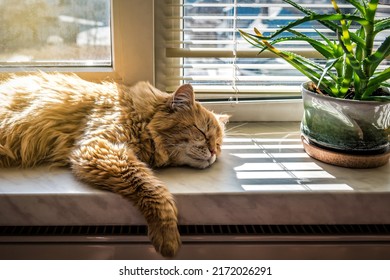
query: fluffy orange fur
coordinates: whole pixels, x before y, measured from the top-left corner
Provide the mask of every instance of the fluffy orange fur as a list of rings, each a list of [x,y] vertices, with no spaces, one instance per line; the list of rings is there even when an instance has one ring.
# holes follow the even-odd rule
[[[52,74],[40,74],[11,78],[0,85],[0,167],[31,167],[42,164],[70,167],[77,178],[98,187],[115,192],[132,201],[144,216],[148,224],[148,234],[156,250],[166,257],[176,256],[181,243],[177,225],[177,210],[174,199],[167,187],[154,176],[151,168],[173,165],[186,165],[198,168],[205,168],[214,163],[221,150],[224,125],[227,121],[227,116],[214,114],[195,101],[193,89],[189,84],[179,87],[174,94],[163,93],[144,81],[130,87],[111,82],[93,83],[83,80],[74,75]]]

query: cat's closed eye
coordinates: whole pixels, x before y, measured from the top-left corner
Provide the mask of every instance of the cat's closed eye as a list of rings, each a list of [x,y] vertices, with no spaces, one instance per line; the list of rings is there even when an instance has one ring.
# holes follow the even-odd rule
[[[196,132],[195,135],[195,140],[200,141],[204,140],[204,141],[208,142],[209,141],[207,136],[205,132],[198,127],[199,126],[194,125],[195,131]]]

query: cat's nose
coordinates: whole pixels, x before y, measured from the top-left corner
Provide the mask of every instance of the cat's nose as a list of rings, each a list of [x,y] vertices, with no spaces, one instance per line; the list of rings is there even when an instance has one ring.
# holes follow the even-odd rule
[[[216,154],[216,151],[212,149],[209,149],[210,152],[212,156]]]

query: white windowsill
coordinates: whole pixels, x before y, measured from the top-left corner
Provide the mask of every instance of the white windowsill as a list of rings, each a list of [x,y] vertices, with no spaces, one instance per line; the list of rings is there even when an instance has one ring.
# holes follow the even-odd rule
[[[218,113],[222,113],[231,115],[231,121],[238,122],[265,122],[285,121],[290,122],[294,121],[296,122],[300,121],[303,115],[303,107],[302,100],[298,99],[296,100],[278,100],[246,101],[240,101],[238,102],[232,101],[228,103],[224,102],[212,102],[210,103],[206,102],[202,104],[210,110]]]
[[[156,171],[157,176],[163,180],[175,196],[178,204],[181,224],[343,224],[390,223],[390,210],[388,206],[390,199],[390,164],[377,169],[357,170],[331,166],[311,159],[304,153],[299,138],[299,122],[262,122],[258,123],[229,123],[222,155],[211,168],[203,170],[184,168],[168,168]],[[44,167],[35,169],[0,169],[0,225],[136,225],[145,223],[138,211],[126,200],[112,193],[98,190],[75,180],[68,169],[48,169]]]

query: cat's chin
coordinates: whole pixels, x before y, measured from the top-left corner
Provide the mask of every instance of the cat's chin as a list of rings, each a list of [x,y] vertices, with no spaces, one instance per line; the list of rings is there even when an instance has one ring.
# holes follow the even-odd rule
[[[206,160],[194,159],[193,160],[189,165],[192,167],[196,168],[203,169],[210,167],[216,160],[216,155],[212,155],[209,159]]]
[[[212,155],[208,161],[209,162],[209,166],[213,164],[216,160],[216,155],[214,155],[216,154]]]

